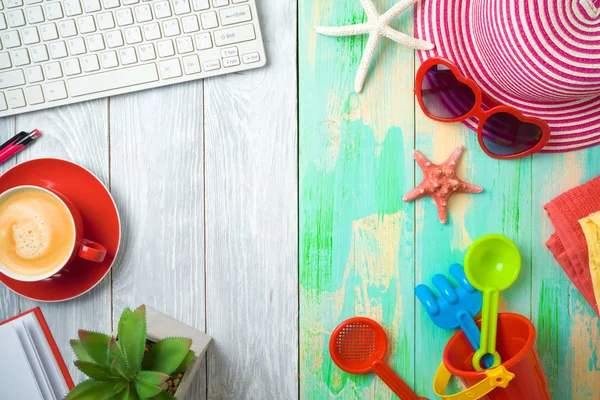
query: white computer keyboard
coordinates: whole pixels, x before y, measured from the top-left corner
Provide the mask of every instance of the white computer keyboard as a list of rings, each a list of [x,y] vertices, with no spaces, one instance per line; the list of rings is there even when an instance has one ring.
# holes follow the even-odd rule
[[[254,0],[0,0],[0,117],[181,82],[260,67],[267,62]]]

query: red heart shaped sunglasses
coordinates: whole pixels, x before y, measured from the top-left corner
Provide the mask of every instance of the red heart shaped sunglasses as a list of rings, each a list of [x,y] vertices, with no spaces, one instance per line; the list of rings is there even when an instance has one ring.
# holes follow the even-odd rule
[[[459,122],[475,116],[479,121],[477,132],[480,146],[488,156],[498,159],[511,159],[527,157],[541,150],[547,143],[550,137],[550,129],[547,123],[538,118],[525,116],[517,109],[503,105],[497,105],[485,110],[482,107],[482,100],[484,95],[478,85],[472,79],[465,77],[451,61],[443,58],[436,57],[429,59],[422,63],[417,73],[415,88],[415,93],[421,108],[428,117],[435,120],[445,122]]]

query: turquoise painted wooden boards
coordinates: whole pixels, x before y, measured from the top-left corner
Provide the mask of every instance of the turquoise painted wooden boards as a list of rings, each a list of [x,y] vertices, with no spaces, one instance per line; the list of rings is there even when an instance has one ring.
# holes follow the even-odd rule
[[[544,246],[553,229],[542,206],[561,192],[600,174],[600,147],[572,154],[544,155],[513,162],[490,160],[479,148],[475,134],[459,124],[437,124],[423,116],[412,94],[415,70],[419,63],[414,52],[384,40],[361,95],[353,93],[354,78],[367,37],[334,38],[315,35],[313,25],[338,25],[362,22],[365,17],[359,0],[299,0],[300,137],[300,391],[302,399],[347,398],[366,399],[388,399],[394,397],[387,387],[372,376],[351,376],[340,371],[330,360],[327,349],[330,332],[344,319],[357,315],[370,316],[384,325],[391,343],[388,359],[395,370],[419,395],[434,398],[431,384],[445,344],[451,333],[435,327],[413,296],[415,283],[426,282],[453,262],[461,262],[471,241],[489,232],[509,236],[519,247],[524,258],[521,275],[513,287],[502,294],[501,309],[518,312],[532,319],[538,330],[537,346],[555,399],[597,399],[600,387],[600,324]],[[460,169],[460,177],[484,187],[484,194],[455,196],[450,203],[450,222],[444,226],[438,222],[435,206],[427,199],[404,204],[401,197],[422,179],[411,155],[416,147],[434,162],[442,162],[459,143],[467,147]],[[395,28],[412,35],[412,16],[410,11],[395,20]],[[393,5],[393,0],[377,0],[380,12]]]

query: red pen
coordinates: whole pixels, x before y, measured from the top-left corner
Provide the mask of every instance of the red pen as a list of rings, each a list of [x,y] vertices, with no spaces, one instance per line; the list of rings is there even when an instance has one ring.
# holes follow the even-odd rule
[[[35,129],[30,132],[21,132],[16,135],[0,146],[0,164],[6,161],[11,157],[23,149],[37,139],[41,134],[40,130]]]

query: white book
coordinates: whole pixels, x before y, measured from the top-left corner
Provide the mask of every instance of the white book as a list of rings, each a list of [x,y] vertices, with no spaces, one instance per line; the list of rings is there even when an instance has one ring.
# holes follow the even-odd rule
[[[8,400],[60,400],[64,398],[72,385],[72,381],[56,348],[47,326],[39,309],[35,309],[21,315],[16,318],[0,324],[0,398]]]

